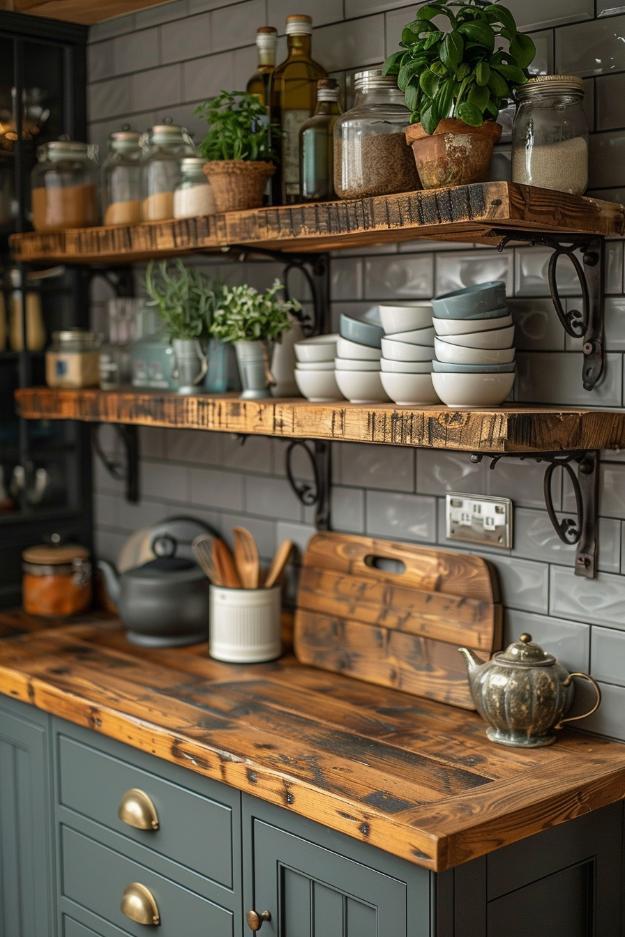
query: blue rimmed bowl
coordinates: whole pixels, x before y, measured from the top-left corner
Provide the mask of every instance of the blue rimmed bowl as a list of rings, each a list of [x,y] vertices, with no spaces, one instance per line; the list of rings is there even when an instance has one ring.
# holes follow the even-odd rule
[[[375,308],[370,310],[366,315],[360,318],[355,318],[344,313],[340,314],[339,329],[341,337],[349,341],[375,348],[380,348],[382,339],[384,335],[384,331],[380,323],[379,310]]]
[[[464,319],[487,318],[504,315],[506,310],[495,313],[495,310],[502,310],[506,302],[506,285],[504,281],[491,281],[474,285],[439,296],[432,300],[433,315],[438,318]]]

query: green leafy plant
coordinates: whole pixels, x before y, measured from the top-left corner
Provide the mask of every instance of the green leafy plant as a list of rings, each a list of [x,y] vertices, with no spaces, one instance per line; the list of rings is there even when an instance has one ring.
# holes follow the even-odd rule
[[[213,281],[200,271],[184,265],[180,259],[170,265],[165,260],[157,264],[153,261],[148,265],[145,276],[145,288],[149,298],[148,305],[155,307],[171,339],[196,339],[208,337],[213,316],[221,302],[223,287]]]
[[[197,107],[195,113],[208,122],[209,129],[198,148],[200,155],[209,161],[237,160],[256,161],[273,159],[272,136],[266,109],[256,96],[248,93],[223,91],[211,100],[204,102]]]
[[[277,278],[271,287],[262,292],[248,285],[224,286],[220,307],[214,313],[211,328],[212,336],[225,342],[248,341],[279,341],[283,333],[290,328],[290,314],[299,312],[302,306],[295,300],[285,300],[283,293],[284,286]]]
[[[442,118],[452,116],[471,126],[479,126],[487,119],[496,119],[500,110],[509,103],[515,89],[528,80],[528,68],[536,53],[532,38],[518,31],[513,14],[502,3],[491,3],[486,0],[434,0],[418,7],[416,19],[404,27],[399,50],[387,58],[384,67],[385,74],[396,75],[399,88],[403,91],[412,122],[420,122],[427,133],[433,133]]]

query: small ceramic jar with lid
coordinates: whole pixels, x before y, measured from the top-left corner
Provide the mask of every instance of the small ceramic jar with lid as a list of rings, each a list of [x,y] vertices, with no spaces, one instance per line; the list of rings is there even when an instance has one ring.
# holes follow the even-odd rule
[[[210,183],[203,171],[204,159],[200,157],[185,157],[180,161],[181,179],[174,193],[173,212],[176,219],[215,214],[215,209],[214,199]]]
[[[96,148],[85,143],[59,139],[43,145],[38,149],[38,162],[31,173],[32,206],[33,225],[36,231],[48,231],[95,225],[98,221],[97,175]]]
[[[142,189],[143,193],[142,216],[144,221],[158,221],[174,219],[174,192],[180,182],[181,174],[180,164],[183,158],[196,155],[191,138],[185,129],[177,125],[164,123],[153,126],[143,141],[144,149],[142,159]]]
[[[91,603],[92,591],[92,575],[88,551],[78,544],[42,544],[27,548],[22,554],[23,568],[23,608],[29,614],[46,617],[65,617],[85,611]]]
[[[53,332],[51,346],[46,353],[46,381],[49,387],[78,388],[94,387],[99,385],[99,351],[100,343],[99,336],[93,332],[77,328]]]
[[[142,182],[140,134],[129,129],[112,132],[109,138],[108,154],[102,168],[102,185],[103,219],[105,225],[131,224],[141,222]]]

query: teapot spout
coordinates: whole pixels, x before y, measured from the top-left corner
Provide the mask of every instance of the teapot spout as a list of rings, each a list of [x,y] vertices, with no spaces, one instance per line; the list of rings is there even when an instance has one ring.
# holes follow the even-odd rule
[[[469,676],[472,676],[476,671],[484,662],[470,649],[465,647],[461,647],[457,650],[464,656],[466,663]]]
[[[120,585],[119,576],[113,565],[104,560],[98,560],[97,566],[102,574],[107,595],[113,605],[118,605],[120,597]]]

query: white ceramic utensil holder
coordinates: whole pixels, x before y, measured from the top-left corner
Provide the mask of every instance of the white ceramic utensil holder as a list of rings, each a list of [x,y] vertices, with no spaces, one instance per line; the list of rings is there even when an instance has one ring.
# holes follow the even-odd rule
[[[280,585],[270,589],[234,589],[210,585],[210,614],[209,653],[214,659],[234,663],[256,663],[272,660],[280,656],[282,650],[281,639],[281,590]]]

